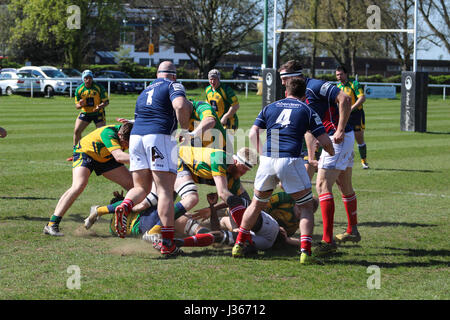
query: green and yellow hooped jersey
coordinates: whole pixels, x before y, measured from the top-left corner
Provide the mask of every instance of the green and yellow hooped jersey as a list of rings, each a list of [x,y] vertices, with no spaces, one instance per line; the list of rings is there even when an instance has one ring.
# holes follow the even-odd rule
[[[234,178],[227,172],[228,168],[228,165],[233,163],[232,159],[228,156],[226,152],[220,149],[194,147],[192,146],[179,146],[178,172],[188,169],[191,172],[194,182],[201,184],[215,185],[213,178],[215,176],[223,176],[227,178],[228,189],[232,194],[239,195],[243,192],[241,186],[241,182],[239,178]]]
[[[107,101],[108,99],[106,92],[103,86],[94,82],[90,88],[87,88],[83,82],[75,91],[75,103],[77,104],[83,98],[86,102],[86,106],[81,108],[82,112],[93,113],[93,109],[101,103]]]
[[[189,127],[189,131],[193,131],[198,123],[202,121],[205,118],[209,117],[213,117],[216,123],[213,129],[217,130],[212,134],[203,134],[202,141],[202,146],[205,147],[211,146],[215,140],[215,136],[216,132],[220,133],[221,142],[216,144],[224,147],[225,149],[226,143],[226,132],[220,121],[219,117],[215,111],[209,103],[202,101],[196,101],[190,100],[193,104],[193,110],[191,115]]]
[[[105,163],[113,158],[111,152],[117,149],[123,148],[120,146],[118,132],[121,126],[122,125],[107,125],[99,128],[93,131],[81,139],[77,146],[74,148],[74,152],[85,153],[93,159],[98,162]]]
[[[224,114],[227,113],[230,107],[239,104],[237,97],[231,87],[225,84],[220,84],[216,91],[210,84],[205,90],[207,101],[213,108],[216,112],[220,120]],[[238,118],[235,112],[233,119],[229,119],[228,123],[224,127],[227,129],[238,129]]]
[[[340,81],[337,85],[337,87],[343,91],[351,97],[351,104],[353,105],[360,96],[364,95],[364,91],[362,87],[359,83],[359,82],[355,80],[356,81],[348,81],[344,84],[343,85]],[[363,108],[363,104],[358,107],[358,110],[361,110]]]
[[[288,236],[292,236],[298,230],[299,226],[299,219],[295,215],[293,210],[295,203],[293,199],[285,192],[279,192],[272,195],[268,204],[265,211],[273,217],[278,223],[282,227],[286,230]]]

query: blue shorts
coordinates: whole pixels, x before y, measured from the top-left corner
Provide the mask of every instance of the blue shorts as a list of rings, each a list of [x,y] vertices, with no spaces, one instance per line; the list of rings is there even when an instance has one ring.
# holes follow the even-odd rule
[[[361,110],[356,110],[350,114],[349,121],[348,119],[348,124],[353,127],[354,131],[363,131],[365,128],[365,116],[364,109],[359,109]]]
[[[93,121],[96,124],[100,122],[104,122],[105,120],[105,113],[104,109],[101,109],[97,112],[92,113],[80,112],[78,119],[89,123]]]
[[[92,172],[94,170],[98,177],[104,173],[124,165],[118,162],[113,158],[107,162],[103,163],[96,161],[87,154],[83,153],[74,152],[73,157],[73,162],[72,167],[75,168],[80,166],[88,168]]]

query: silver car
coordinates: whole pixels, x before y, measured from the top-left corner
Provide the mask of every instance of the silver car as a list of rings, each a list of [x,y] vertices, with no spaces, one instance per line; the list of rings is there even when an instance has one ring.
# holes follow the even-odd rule
[[[41,85],[40,80],[35,78],[30,72],[13,72],[10,71],[6,72],[2,72],[0,75],[0,93],[3,94],[10,95],[14,93],[28,93],[32,90],[36,93],[41,92]]]

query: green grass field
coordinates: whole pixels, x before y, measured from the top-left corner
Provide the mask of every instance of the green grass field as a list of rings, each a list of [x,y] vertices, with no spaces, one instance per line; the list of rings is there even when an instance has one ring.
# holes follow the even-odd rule
[[[324,266],[300,266],[296,250],[281,250],[262,252],[255,258],[241,260],[231,259],[231,248],[185,248],[186,256],[164,261],[155,250],[138,238],[120,239],[109,235],[107,218],[103,218],[87,233],[82,226],[91,205],[108,203],[116,186],[102,177],[92,176],[89,185],[65,216],[61,224],[65,237],[57,238],[43,235],[42,231],[59,198],[71,183],[71,163],[64,160],[71,155],[73,126],[77,114],[73,100],[67,97],[35,98],[16,96],[0,96],[0,125],[8,130],[8,136],[0,142],[0,299],[134,299],[253,300],[352,299],[432,299],[449,300],[450,207],[450,100],[443,101],[441,97],[430,97],[428,104],[428,133],[400,132],[400,100],[370,100],[366,102],[366,140],[371,170],[361,170],[355,145],[354,187],[358,195],[359,229],[363,238],[357,245],[342,245],[335,256],[328,258]],[[107,110],[107,120],[111,125],[116,117],[133,117],[136,96],[113,95]],[[261,107],[261,97],[250,93],[247,100],[243,94],[239,95],[241,106],[239,112],[241,128],[249,128]],[[340,232],[346,227],[346,217],[338,191],[335,187],[336,211],[334,232]],[[73,274],[69,272],[72,265],[78,266],[81,274],[80,289],[69,289],[67,284]],[[380,289],[370,289],[372,272],[370,266],[378,266],[381,278]],[[314,241],[320,241],[322,232],[320,209],[316,214]],[[252,183],[256,168],[244,178],[247,190],[252,194]],[[200,208],[206,205],[206,192],[213,189],[202,186]],[[200,90],[189,92],[194,99],[204,98]],[[84,134],[94,129],[92,124]]]

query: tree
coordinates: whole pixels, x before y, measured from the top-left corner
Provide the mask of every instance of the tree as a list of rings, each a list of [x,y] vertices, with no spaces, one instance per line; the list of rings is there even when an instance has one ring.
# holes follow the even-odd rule
[[[188,55],[193,63],[197,66],[202,77],[207,77],[208,71],[214,67],[222,56],[227,53],[241,50],[243,41],[263,20],[263,11],[258,0],[176,0],[170,1],[170,6],[166,0],[156,0],[154,1],[147,1],[147,5],[156,8],[159,12],[159,29],[164,40],[168,44],[179,48]]]
[[[437,45],[439,45],[438,41],[439,42],[443,43],[450,54],[450,19],[448,9],[449,3],[442,0],[422,0],[418,2],[418,9],[420,12],[426,23],[431,30],[434,37],[439,40],[436,42],[429,38],[428,40]]]
[[[51,56],[57,53],[57,59],[50,60],[55,63],[65,62],[74,68],[79,68],[87,54],[95,46],[95,34],[102,33],[106,35],[100,40],[104,41],[113,40],[116,35],[114,31],[119,29],[119,21],[115,18],[122,10],[121,0],[98,0],[94,1],[86,0],[31,0],[27,1],[11,0],[9,8],[13,15],[15,21],[11,30],[12,35],[10,43],[18,51],[27,52],[28,59],[39,60],[38,52],[31,52],[26,49],[32,44],[44,48],[44,53]],[[79,18],[79,24],[71,22],[72,17]],[[75,11],[68,10],[68,8],[75,6]]]

